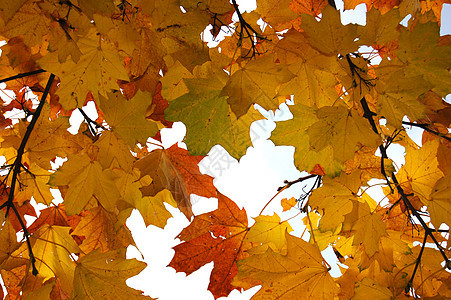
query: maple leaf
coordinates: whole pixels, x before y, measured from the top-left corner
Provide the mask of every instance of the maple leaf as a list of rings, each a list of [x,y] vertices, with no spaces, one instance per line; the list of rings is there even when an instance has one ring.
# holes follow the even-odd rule
[[[287,211],[291,209],[291,208],[296,206],[297,202],[295,198],[293,197],[289,198],[291,199],[284,198],[281,200],[281,204],[283,209],[283,211]]]
[[[322,11],[321,21],[319,22],[312,16],[308,15],[304,15],[302,19],[302,27],[307,34],[307,38],[312,47],[325,54],[326,55],[331,55],[340,54],[345,55],[353,52],[357,50],[358,46],[354,41],[357,36],[356,29],[357,31],[357,25],[353,24],[349,24],[342,27],[339,12],[334,9],[330,6],[326,6]]]
[[[335,230],[344,220],[344,216],[352,211],[353,205],[353,201],[357,201],[357,193],[360,186],[360,172],[356,171],[347,176],[342,173],[342,175],[332,180],[328,178],[324,178],[324,185],[314,191],[309,199],[309,203],[312,207],[317,209],[323,216],[320,221],[319,228],[322,231]]]
[[[324,7],[328,4],[328,1],[324,0],[295,0],[290,3],[290,8],[294,11],[299,14],[308,14],[314,16],[318,16],[321,12]]]
[[[142,216],[146,225],[154,225],[159,227],[164,228],[169,218],[172,217],[171,213],[165,208],[164,203],[167,203],[177,208],[177,204],[174,199],[171,193],[167,190],[162,190],[153,197],[144,197],[136,201],[135,202],[135,207],[138,209]]]
[[[289,232],[293,231],[293,230],[289,223],[281,221],[280,217],[276,214],[270,216],[261,215],[255,218],[256,223],[252,226],[246,236],[246,240],[254,243],[267,245],[272,249],[280,252],[286,245],[285,232]]]
[[[451,184],[451,176],[447,175],[436,182],[430,195],[430,198],[428,202],[428,210],[431,215],[431,221],[435,228],[439,228],[442,223],[451,224],[450,211],[451,213],[451,204],[447,195],[449,191]]]
[[[275,50],[278,59],[284,63],[289,64],[288,70],[296,76],[281,85],[279,91],[280,94],[294,94],[297,103],[299,103],[310,106],[316,105],[318,107],[333,105],[338,100],[338,95],[334,88],[337,83],[336,76],[342,72],[341,67],[338,62],[337,58],[327,56],[311,47],[305,35],[294,30],[289,30],[277,44]]]
[[[356,284],[355,293],[355,297],[362,297],[360,298],[366,297],[369,295],[375,299],[387,299],[392,297],[393,293],[386,287],[382,286],[370,278],[362,278],[364,279]]]
[[[69,159],[68,161],[51,176],[50,184],[54,186],[69,186],[65,197],[66,211],[68,215],[76,214],[82,211],[93,195],[100,202],[104,208],[110,211],[114,209],[115,204],[119,197],[119,193],[114,183],[114,174],[107,170],[104,170],[98,161],[92,160],[85,154],[77,154]]]
[[[251,285],[262,284],[262,288],[254,296],[255,299],[310,299],[317,296],[321,299],[333,299],[338,291],[338,286],[330,275],[319,250],[316,246],[308,243],[300,239],[286,233],[287,246],[288,250],[286,255],[282,255],[269,248],[264,254],[253,255],[238,262],[238,274],[233,283],[239,286],[243,284],[250,283]]]
[[[42,13],[37,3],[33,2],[25,4],[22,1],[17,1],[16,6],[11,6],[6,9],[6,17],[11,16],[8,21],[0,30],[2,31],[3,35],[9,38],[22,35],[24,38],[24,42],[29,46],[33,46],[42,42],[43,36],[47,33],[51,20],[47,15]],[[3,9],[3,13],[5,14],[5,9]],[[12,14],[15,9],[17,11]],[[24,4],[22,7],[21,4]]]
[[[411,33],[407,34],[406,30],[402,28],[399,40],[399,47],[397,54],[399,61],[405,65],[404,71],[408,77],[422,75],[429,83],[433,85],[433,90],[442,95],[446,95],[450,91],[449,84],[451,77],[448,71],[449,67],[449,62],[446,58],[450,56],[451,50],[451,45],[438,46],[439,30],[438,25],[431,22],[424,24],[418,23]]]
[[[20,247],[20,243],[17,242],[16,232],[8,219],[2,225],[0,229],[0,240],[2,241],[0,249],[0,266],[9,258],[14,251]]]
[[[249,109],[245,115],[238,119],[235,114],[231,112],[226,100],[226,96],[221,96],[222,91],[226,77],[225,73],[220,73],[212,69],[210,64],[208,63],[198,69],[201,78],[183,79],[190,92],[170,102],[168,107],[165,112],[165,118],[171,121],[181,121],[187,125],[187,134],[185,140],[191,155],[203,155],[207,154],[211,147],[217,144],[222,144],[225,148],[233,157],[238,158],[245,154],[246,150],[251,144],[249,132],[250,123],[262,118],[254,109],[247,106]],[[204,81],[201,76],[210,76],[210,80]]]
[[[104,131],[100,137],[96,142],[95,145],[98,146],[98,160],[104,169],[110,168],[113,165],[117,165],[124,170],[131,173],[135,159],[131,153],[130,148],[124,141],[111,131]],[[134,140],[133,138],[129,140]]]
[[[342,166],[333,157],[333,151],[331,146],[327,146],[323,149],[318,151],[311,149],[309,136],[307,133],[307,129],[317,121],[318,119],[313,108],[300,104],[290,107],[294,119],[279,123],[271,135],[271,140],[277,145],[293,145],[295,148],[294,158],[296,167],[300,170],[311,170],[319,163],[326,171],[326,173],[333,177],[338,175],[340,173]]]
[[[367,26],[360,26],[356,29],[359,36],[359,42],[366,45],[371,45],[375,44],[384,45],[389,42],[397,39],[399,35],[399,31],[396,30],[402,18],[398,10],[392,10],[382,15],[381,12],[375,9],[368,11],[367,18]]]
[[[361,179],[363,182],[371,180],[373,178],[377,178],[384,179],[383,175],[380,170],[381,168],[381,158],[375,155],[377,149],[372,147],[363,147],[356,151],[352,160],[345,161],[346,168],[344,171],[348,174],[356,170],[361,170]],[[384,168],[387,173],[394,171],[394,167],[392,161],[388,159],[384,159]]]
[[[169,265],[179,272],[184,272],[190,274],[208,262],[213,261],[214,265],[210,278],[210,283],[208,289],[212,292],[215,297],[227,296],[234,288],[231,284],[232,279],[236,275],[237,269],[235,262],[243,256],[243,251],[247,248],[243,244],[243,240],[246,236],[248,230],[247,223],[247,216],[244,210],[240,210],[234,202],[225,196],[218,193],[218,209],[210,213],[206,213],[195,217],[190,225],[183,230],[178,237],[185,242],[174,247],[175,253],[174,257]]]
[[[365,205],[359,205],[359,210],[358,212],[359,216],[358,220],[354,223],[352,228],[355,232],[353,244],[355,245],[362,244],[364,245],[366,253],[370,256],[374,255],[375,252],[379,250],[378,243],[379,245],[379,239],[386,234],[385,230],[385,226],[382,220],[382,216],[377,213],[371,212],[370,207],[365,202]]]
[[[62,83],[61,88],[58,89],[57,93],[60,97],[60,102],[64,108],[69,109],[83,106],[88,92],[90,92],[97,97],[97,93],[107,98],[109,92],[119,88],[116,81],[120,79],[125,81],[129,79],[120,57],[112,45],[108,41],[102,40],[94,30],[86,37],[81,37],[78,43],[82,55],[77,63],[69,60],[60,64],[56,53],[51,53],[41,58],[38,62],[42,67],[58,76]]]
[[[273,62],[273,58],[268,56],[249,62],[243,67],[234,71],[224,88],[221,94],[229,96],[228,103],[238,119],[247,112],[252,104],[258,104],[267,110],[274,110],[278,108],[280,102],[276,99],[277,93],[276,89],[279,85],[288,81],[293,78],[293,74],[288,70],[286,65]]]
[[[66,215],[64,204],[60,204],[58,205],[49,207],[41,210],[39,218],[34,221],[28,228],[29,233],[33,233],[45,224],[47,224],[50,226],[56,225],[57,226],[68,227],[75,228],[79,221],[79,216],[77,215],[69,217]]]
[[[151,184],[143,187],[142,191],[144,195],[155,196],[164,189],[170,190],[180,210],[188,217],[192,217],[190,198],[190,194],[194,194],[205,197],[212,197],[216,196],[216,189],[213,185],[213,178],[207,175],[200,173],[198,164],[204,157],[196,156],[190,156],[186,150],[179,148],[176,144],[167,149],[158,149],[153,151],[145,157],[138,161],[135,165],[141,172],[141,178],[148,174],[152,179]]]
[[[144,299],[149,298],[142,295],[140,291],[132,289],[125,284],[125,280],[141,272],[145,268],[146,264],[135,259],[125,259],[126,248],[123,248],[102,253],[97,250],[90,253],[79,260],[75,269],[74,280],[74,297],[81,299],[98,299],[99,297],[103,299]]]
[[[290,22],[297,17],[295,12],[291,9],[290,4],[292,1],[289,0],[277,1],[276,2],[264,0],[257,0],[257,11],[265,22],[269,24],[273,27],[278,31],[285,29]]]
[[[433,87],[425,81],[424,81],[422,76],[407,78],[401,70],[392,74],[385,80],[381,79],[376,82],[376,89],[378,92],[378,98],[377,109],[379,114],[385,117],[390,124],[398,127],[401,125],[403,117],[405,115],[414,120],[421,119],[424,115],[424,106],[419,102],[417,98]]]
[[[66,227],[53,225],[44,224],[39,230],[34,233],[33,237],[36,237],[33,247],[33,252],[38,261],[36,265],[40,275],[47,279],[51,278],[56,275],[61,281],[63,287],[68,292],[72,291],[73,280],[74,276],[75,264],[71,257],[71,253],[79,253],[80,251],[79,247],[69,234],[70,227]]]
[[[114,229],[117,221],[114,215],[109,213],[100,207],[95,207],[84,214],[71,234],[73,236],[84,236],[85,238],[79,247],[85,253],[89,253],[98,248],[103,252],[124,247],[130,244],[133,244],[130,233],[126,227],[121,227],[118,229]]]
[[[100,106],[104,114],[105,119],[111,127],[111,130],[120,137],[124,142],[132,147],[136,144],[136,141],[143,143],[150,137],[155,135],[158,131],[157,125],[153,122],[145,119],[145,115],[147,108],[150,104],[151,97],[149,93],[138,91],[132,99],[128,100],[119,92],[107,94],[108,99],[100,96]]]
[[[68,118],[61,117],[54,121],[49,120],[50,110],[47,105],[43,109],[42,116],[38,121],[36,125],[36,129],[31,135],[27,144],[26,150],[26,154],[31,166],[35,163],[41,168],[45,170],[51,169],[50,161],[54,159],[56,156],[65,157],[69,154],[77,153],[91,142],[85,135],[78,136],[74,136],[67,131],[70,125]],[[26,128],[21,126],[22,136],[25,135]],[[37,173],[42,173],[42,171],[37,168],[40,171]]]
[[[367,122],[353,110],[349,110],[341,106],[328,106],[321,108],[317,111],[318,121],[309,127],[307,131],[310,139],[311,146],[317,151],[324,149],[327,145],[331,145],[334,151],[334,158],[340,161],[345,161],[353,157],[358,142],[366,146],[374,147],[378,146],[380,138],[367,126]]]
[[[419,196],[421,201],[426,205],[435,183],[444,176],[443,172],[438,167],[438,163],[436,155],[439,143],[438,139],[424,144],[420,149],[409,151],[406,155],[406,163],[399,172],[399,178],[401,185],[411,185],[406,189],[414,191],[415,195]]]
[[[34,164],[31,167],[27,168],[27,172],[20,174],[19,179],[21,184],[15,198],[17,202],[21,204],[29,200],[33,196],[36,202],[48,205],[52,202],[53,198],[50,190],[50,186],[47,184],[50,176],[51,172],[45,170]]]

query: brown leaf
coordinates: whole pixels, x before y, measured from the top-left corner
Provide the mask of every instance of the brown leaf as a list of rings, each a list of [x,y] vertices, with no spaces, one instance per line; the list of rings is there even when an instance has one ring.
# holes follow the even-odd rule
[[[141,177],[148,175],[153,179],[151,184],[142,188],[142,192],[144,196],[154,196],[163,189],[168,189],[172,194],[180,210],[189,218],[192,216],[190,199],[190,195],[194,194],[205,197],[216,197],[216,189],[213,185],[213,178],[207,175],[200,173],[198,163],[202,160],[203,156],[190,156],[187,151],[174,145],[167,149],[158,149],[151,152],[145,157],[139,160],[135,165],[141,172]]]

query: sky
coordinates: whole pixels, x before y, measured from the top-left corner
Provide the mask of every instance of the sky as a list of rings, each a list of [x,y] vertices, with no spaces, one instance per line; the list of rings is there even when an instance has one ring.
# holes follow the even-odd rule
[[[250,130],[253,147],[248,148],[247,153],[238,161],[230,156],[220,145],[214,146],[206,157],[200,162],[199,166],[202,172],[214,177],[214,183],[219,191],[233,200],[240,208],[244,207],[249,217],[249,225],[253,224],[253,217],[258,216],[261,210],[276,193],[278,187],[283,186],[283,181],[296,179],[304,175],[295,168],[293,158],[294,148],[286,146],[275,146],[269,138],[278,121],[289,120],[292,116],[287,105],[283,104],[275,113],[260,110],[267,120],[261,120],[253,123]],[[207,264],[189,276],[184,273],[176,273],[174,269],[167,267],[174,254],[173,247],[182,242],[175,237],[190,223],[181,212],[169,205],[165,207],[173,214],[164,229],[153,226],[146,227],[142,218],[135,210],[127,222],[137,246],[128,248],[127,257],[144,261],[149,265],[140,274],[128,280],[127,284],[135,289],[143,290],[145,294],[162,300],[185,299],[212,300],[213,296],[207,289],[213,263]],[[299,212],[293,209],[283,213],[279,202],[283,198],[298,197],[306,186],[297,184],[282,193],[268,205],[263,214],[272,215],[275,211],[283,220],[295,216]],[[171,129],[163,129],[161,134],[163,146],[167,148],[176,142],[181,147],[187,148],[182,141],[186,131],[185,125],[177,121]],[[217,200],[213,198],[205,198],[192,195],[193,211],[196,215],[217,209]],[[346,24],[352,22],[365,25],[366,5],[359,5],[355,11],[342,12],[342,22]],[[219,299],[248,299],[259,290],[259,286],[245,291],[234,291],[228,296]],[[332,267],[331,275],[340,276],[336,258],[331,249],[326,249],[322,255]],[[304,230],[302,214],[289,221],[294,230],[293,235],[300,236]],[[390,146],[389,153],[400,167],[403,163],[403,148]],[[441,35],[451,34],[451,18],[442,17]],[[76,110],[71,118],[72,131],[76,132],[83,119]],[[255,9],[255,0],[243,0],[238,2],[241,11]],[[421,129],[411,131],[412,136],[417,143],[421,142]],[[93,106],[84,109],[93,120],[97,118]],[[451,15],[451,5],[444,4],[442,16]],[[376,188],[370,190],[370,194],[380,197],[380,192]],[[343,6],[336,0],[338,9]],[[303,238],[309,238],[306,233]]]

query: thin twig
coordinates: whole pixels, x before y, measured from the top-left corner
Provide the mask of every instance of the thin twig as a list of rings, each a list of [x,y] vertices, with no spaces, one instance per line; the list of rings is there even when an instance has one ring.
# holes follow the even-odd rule
[[[280,187],[276,190],[281,191],[283,189],[289,188],[290,187],[294,184],[305,181],[305,180],[319,176],[321,175],[319,175],[312,174],[307,176],[301,177],[293,181],[284,180],[286,181],[284,181],[285,185],[286,186]]]
[[[78,108],[79,111],[82,115],[86,122],[88,126],[89,130],[93,136],[96,136],[97,134],[96,130],[94,130],[93,126],[92,128],[92,124],[94,124],[96,128],[100,128],[104,130],[106,130],[106,128],[100,124],[93,120],[86,114],[82,108]]]

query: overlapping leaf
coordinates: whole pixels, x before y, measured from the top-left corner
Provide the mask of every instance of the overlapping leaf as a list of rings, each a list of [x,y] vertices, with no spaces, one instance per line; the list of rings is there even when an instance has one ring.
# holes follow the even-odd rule
[[[135,299],[137,298],[146,299],[150,298],[142,296],[140,291],[130,288],[125,284],[125,280],[141,272],[145,268],[146,264],[135,259],[125,260],[125,255],[126,249],[124,248],[102,253],[97,250],[90,253],[80,259],[75,270],[74,279],[74,297],[81,299]]]
[[[265,253],[252,256],[239,261],[238,266],[239,271],[238,275],[233,284],[249,286],[245,284],[262,284],[262,288],[257,293],[253,299],[309,299],[318,297],[321,299],[333,299],[338,292],[338,286],[330,275],[318,248],[314,245],[308,243],[287,233],[286,235],[288,251],[286,255],[279,254],[270,249]]]
[[[212,197],[216,196],[216,190],[213,184],[213,178],[207,175],[200,173],[198,163],[204,158],[200,156],[190,156],[187,151],[174,145],[168,149],[158,149],[153,151],[148,155],[136,163],[135,167],[139,168],[141,172],[141,177],[148,175],[153,179],[149,185],[142,188],[143,195],[154,196],[164,189],[170,190],[179,208],[188,217],[192,216],[190,199],[190,195],[194,194],[205,197]]]

